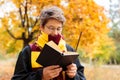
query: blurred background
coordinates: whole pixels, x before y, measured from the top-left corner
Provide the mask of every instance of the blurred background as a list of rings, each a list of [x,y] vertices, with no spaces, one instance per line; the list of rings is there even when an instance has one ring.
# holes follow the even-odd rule
[[[67,20],[64,26],[63,33],[64,37],[68,44],[69,44],[80,54],[79,58],[81,62],[81,64],[85,66],[85,75],[87,80],[120,80],[120,27],[120,0],[0,0],[0,66],[0,80],[10,80],[13,74],[15,65],[19,52],[27,45],[28,45],[36,40],[36,38],[39,34],[40,21],[39,20],[39,15],[42,8],[47,5],[56,5],[62,8],[64,12],[65,16]]]

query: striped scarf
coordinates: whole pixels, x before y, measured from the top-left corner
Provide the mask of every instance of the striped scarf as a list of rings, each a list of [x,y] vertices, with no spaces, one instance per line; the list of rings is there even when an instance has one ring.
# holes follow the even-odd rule
[[[47,33],[41,32],[43,33],[39,36],[37,42],[36,40],[37,45],[41,48],[43,48],[45,44],[49,41],[51,41],[51,40],[55,42],[61,50],[62,51],[66,51],[66,44],[62,36],[58,34],[59,35],[53,36],[45,34]],[[59,76],[51,80],[65,80],[65,73],[66,72],[62,71]]]
[[[41,32],[43,33],[39,36],[37,41],[36,42],[39,47],[43,48],[45,44],[49,41],[51,41],[51,40],[55,42],[61,50],[62,51],[67,51],[66,48],[66,43],[63,38],[62,35],[58,34],[59,35],[53,36],[49,35],[43,32]]]

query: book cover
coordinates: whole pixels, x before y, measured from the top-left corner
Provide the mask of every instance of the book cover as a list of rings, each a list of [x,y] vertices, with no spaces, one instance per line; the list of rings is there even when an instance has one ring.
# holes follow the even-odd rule
[[[46,44],[45,45],[42,50],[36,61],[37,62],[45,67],[47,66],[54,65],[60,65],[63,69],[64,71],[66,68],[66,66],[74,62],[75,60],[75,58],[76,60],[79,55],[77,52],[62,52],[56,44],[52,41],[51,41]]]

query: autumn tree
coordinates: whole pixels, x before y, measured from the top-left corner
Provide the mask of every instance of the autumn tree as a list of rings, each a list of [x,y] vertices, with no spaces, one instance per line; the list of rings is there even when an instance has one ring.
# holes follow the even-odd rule
[[[83,50],[85,52],[84,57],[85,55],[87,56],[91,59],[95,59],[96,57],[100,59],[100,56],[98,56],[99,54],[102,55],[106,55],[103,60],[104,62],[104,59],[108,60],[110,59],[108,59],[114,50],[115,49],[114,45],[113,40],[108,37],[108,33],[110,30],[111,29],[107,26],[110,20],[106,16],[104,13],[105,9],[102,7],[98,5],[92,0],[70,0],[67,8],[65,8],[65,13],[68,21],[67,21],[64,32],[66,37],[68,36],[70,37],[65,40],[70,41],[68,42],[74,46],[72,47],[76,47],[77,42],[78,44],[78,40],[81,32],[82,34],[80,40],[79,49]],[[68,31],[70,32],[65,32]],[[106,48],[103,48],[104,47]]]
[[[13,11],[9,13],[6,13],[9,15],[4,15],[6,16],[2,19],[1,23],[2,21],[2,28],[0,29],[4,29],[9,34],[11,38],[9,39],[13,38],[11,42],[12,43],[18,41],[19,41],[19,40],[23,42],[23,47],[24,47],[30,43],[31,41],[35,39],[37,35],[36,35],[38,31],[39,33],[39,17],[40,11],[42,7],[49,4],[49,5],[52,4],[59,5],[60,1],[59,3],[59,0],[55,1],[49,0],[42,0],[44,1],[38,0],[12,0],[13,3],[16,7],[17,8]],[[10,45],[8,46],[12,46],[14,45]],[[8,43],[10,42],[9,40]],[[22,44],[21,42],[19,43]]]
[[[68,43],[72,45],[72,47],[79,49],[77,50],[82,50],[85,52],[84,56],[87,56],[91,58],[89,59],[93,59],[95,58],[97,54],[108,54],[108,55],[107,59],[111,53],[111,51],[105,52],[109,49],[112,50],[113,48],[112,40],[107,35],[110,30],[107,26],[109,19],[105,16],[104,12],[104,8],[98,5],[92,0],[51,0],[12,0],[13,4],[16,6],[17,10],[14,11],[9,13],[9,15],[5,16],[2,20],[2,28],[0,28],[5,30],[3,31],[8,31],[6,32],[10,35],[9,37],[11,40],[10,36],[16,41],[20,40],[23,41],[23,47],[27,45],[32,41],[33,41],[39,31],[39,14],[41,9],[46,5],[56,5],[62,8],[64,11],[65,16],[67,20],[65,26],[64,24],[64,28],[63,33],[67,42]],[[104,50],[101,46],[106,47]],[[78,41],[81,34],[80,41],[80,42]],[[107,41],[112,42],[110,43],[106,43]],[[78,45],[78,48],[75,46]],[[14,44],[10,45],[11,46]],[[110,46],[108,47],[105,46]],[[9,40],[8,41],[9,43]]]

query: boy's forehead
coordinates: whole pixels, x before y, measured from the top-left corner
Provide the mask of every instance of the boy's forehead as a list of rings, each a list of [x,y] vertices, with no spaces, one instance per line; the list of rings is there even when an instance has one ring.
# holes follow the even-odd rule
[[[49,19],[46,24],[50,24],[53,25],[58,24],[63,25],[61,24],[63,23],[58,20],[51,18],[53,19]],[[54,24],[51,24],[52,23]]]

